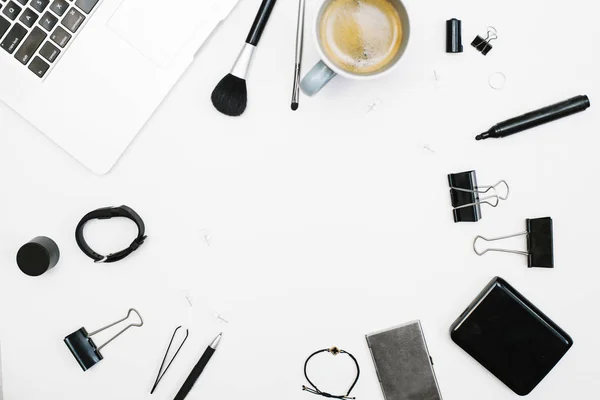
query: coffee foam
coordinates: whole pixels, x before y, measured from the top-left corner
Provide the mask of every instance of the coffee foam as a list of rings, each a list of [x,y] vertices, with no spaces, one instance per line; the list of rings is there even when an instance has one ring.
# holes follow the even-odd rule
[[[398,52],[402,41],[403,32],[400,16],[394,5],[388,0],[333,0],[325,9],[320,20],[320,28],[321,44],[326,55],[339,67],[350,72],[362,74],[372,73],[384,68],[392,61]]]

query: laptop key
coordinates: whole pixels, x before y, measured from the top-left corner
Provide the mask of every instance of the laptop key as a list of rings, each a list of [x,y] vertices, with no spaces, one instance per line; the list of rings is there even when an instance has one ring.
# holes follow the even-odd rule
[[[32,0],[31,4],[30,5],[36,10],[41,13],[42,12],[43,12],[48,5],[49,4],[49,0]]]
[[[40,50],[39,54],[45,59],[51,63],[52,63],[57,59],[61,52],[59,49],[50,42],[46,42],[42,47]]]
[[[55,30],[51,36],[51,40],[61,47],[62,48],[64,48],[72,37],[67,31],[60,26],[58,26]]]
[[[27,29],[21,25],[17,23],[12,28],[8,33],[2,42],[0,42],[0,46],[10,54],[14,54],[13,53],[19,45],[27,33]]]
[[[76,32],[85,20],[85,16],[74,8],[71,8],[61,22],[63,26],[64,26],[73,33],[77,33]]]
[[[30,28],[34,25],[38,18],[38,16],[34,11],[27,7],[19,19],[26,27]]]
[[[4,8],[2,12],[5,15],[10,19],[14,21],[23,9],[13,1],[10,1]]]
[[[29,69],[39,77],[41,78],[45,75],[49,68],[49,65],[38,56],[36,56],[30,64]]]
[[[54,0],[50,7],[51,10],[59,16],[61,16],[65,13],[69,6],[69,3],[65,0]]]
[[[46,38],[47,34],[43,30],[38,27],[35,27],[23,42],[23,43],[15,54],[15,58],[25,66],[31,59],[37,50]]]
[[[84,12],[88,15],[93,9],[99,1],[100,0],[77,0],[75,4],[78,7]]]
[[[58,18],[57,18],[52,14],[50,12],[46,12],[41,19],[39,23],[42,27],[48,31],[51,31],[56,25],[58,21]]]
[[[26,5],[28,0],[16,0],[22,5]]]
[[[11,23],[2,17],[0,17],[0,38],[2,38],[6,32],[7,32],[11,25]]]

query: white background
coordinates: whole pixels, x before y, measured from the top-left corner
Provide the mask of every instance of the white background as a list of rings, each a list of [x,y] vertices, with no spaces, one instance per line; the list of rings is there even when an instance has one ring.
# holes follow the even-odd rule
[[[364,371],[354,393],[361,400],[383,399],[364,338],[367,333],[415,319],[421,319],[445,400],[514,399],[514,394],[449,340],[448,329],[454,320],[494,275],[504,277],[572,336],[576,345],[528,398],[540,400],[595,398],[600,388],[598,329],[598,268],[597,155],[600,92],[597,5],[591,1],[504,0],[406,1],[412,18],[412,42],[398,69],[380,80],[356,83],[337,78],[315,98],[302,97],[299,112],[290,112],[297,1],[280,0],[259,46],[249,79],[249,107],[241,118],[231,119],[214,111],[209,98],[213,87],[231,67],[261,1],[243,0],[207,43],[198,58],[108,176],[94,176],[5,106],[0,104],[0,209],[0,335],[6,400],[73,399],[171,399],[206,346],[219,331],[226,332],[222,344],[189,399],[311,399],[301,391],[303,361],[313,350],[336,345],[356,354]],[[85,213],[99,207],[122,204],[132,206],[147,223],[148,242],[127,260],[111,265],[95,265],[79,251],[73,237],[76,224]],[[476,234],[495,235],[523,231],[526,217],[552,216],[555,222],[555,270],[527,269],[525,257],[502,254],[474,255],[470,245]],[[446,174],[476,168],[480,185],[506,179],[512,187],[511,198],[496,209],[485,207],[483,220],[474,224],[453,223]],[[82,326],[92,330],[123,316],[129,307],[136,307],[145,318],[145,327],[133,329],[103,350],[105,360],[84,374],[61,340]],[[593,107],[584,113],[505,139],[476,142],[473,137],[504,119],[580,94],[589,94]],[[14,259],[19,247],[37,235],[48,235],[59,243],[62,258],[55,269],[36,280],[20,273]],[[133,223],[114,221],[90,223],[86,233],[93,248],[105,253],[127,246],[136,233]],[[148,394],[173,328],[181,324],[190,328],[189,340],[154,396]],[[313,370],[323,389],[342,392],[352,379],[351,363],[323,356]],[[464,54],[445,55],[445,19],[463,19]],[[484,34],[490,24],[500,33],[491,53],[485,58],[469,45],[476,34]],[[506,88],[498,92],[488,87],[488,76],[498,70],[507,76]],[[304,66],[306,72],[318,58],[311,35],[307,33]],[[308,0],[307,28],[317,2]],[[506,244],[525,248],[524,238]]]

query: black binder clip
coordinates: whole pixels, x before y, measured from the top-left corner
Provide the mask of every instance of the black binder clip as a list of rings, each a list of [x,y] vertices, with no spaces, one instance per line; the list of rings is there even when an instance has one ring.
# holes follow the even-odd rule
[[[488,252],[493,251],[518,254],[528,256],[528,268],[554,268],[553,235],[553,220],[549,217],[545,218],[529,219],[526,220],[526,231],[520,233],[489,239],[482,236],[477,236],[473,243],[473,248],[476,254],[481,256]],[[500,240],[527,235],[527,251],[521,251],[493,248],[489,248],[481,252],[477,250],[476,244],[479,239],[489,242]]]
[[[85,372],[103,359],[100,350],[119,336],[130,328],[143,326],[143,320],[138,311],[132,308],[128,312],[127,316],[120,320],[110,324],[89,334],[84,327],[65,337],[64,341],[67,346],[83,370]],[[128,319],[133,311],[136,313],[140,320],[138,324],[130,324],[102,345],[98,347],[94,342],[91,337]]]
[[[490,42],[497,39],[498,37],[496,29],[493,27],[488,27],[487,35],[485,39],[478,35],[476,37],[471,44],[475,48],[484,55],[487,55],[493,48]]]
[[[510,192],[510,189],[506,181],[502,180],[492,186],[478,186],[475,171],[469,171],[460,173],[449,174],[448,178],[450,189],[450,193],[453,210],[454,222],[478,222],[482,217],[481,204],[487,204],[495,208],[498,206],[501,200],[507,200]],[[505,186],[506,193],[503,197],[498,192],[497,188],[502,185]],[[480,199],[480,195],[486,195]]]

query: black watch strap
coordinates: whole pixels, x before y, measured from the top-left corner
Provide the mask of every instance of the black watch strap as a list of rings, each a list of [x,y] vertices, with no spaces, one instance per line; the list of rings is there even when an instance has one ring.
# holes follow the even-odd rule
[[[145,236],[145,225],[142,219],[134,210],[124,205],[119,207],[111,207],[101,208],[90,212],[84,216],[77,226],[75,234],[77,243],[80,249],[89,257],[97,263],[110,263],[122,260],[140,247],[144,242],[147,236]],[[86,242],[83,233],[84,227],[87,222],[94,219],[110,219],[114,217],[122,217],[130,219],[137,225],[138,231],[138,235],[133,241],[129,247],[115,253],[106,256],[96,253]]]

